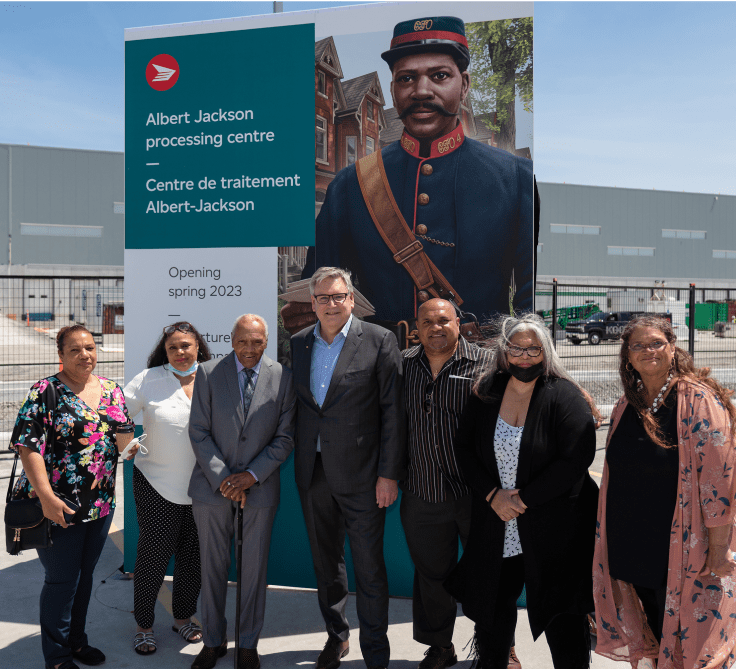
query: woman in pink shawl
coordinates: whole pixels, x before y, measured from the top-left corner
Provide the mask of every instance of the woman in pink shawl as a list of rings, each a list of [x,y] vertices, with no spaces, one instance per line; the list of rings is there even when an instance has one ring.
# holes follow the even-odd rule
[[[622,335],[620,373],[625,393],[613,410],[599,501],[597,534],[593,571],[595,604],[598,628],[596,653],[613,659],[627,661],[637,669],[656,666],[660,669],[728,669],[736,658],[736,563],[732,552],[736,545],[733,529],[736,506],[736,441],[733,436],[736,410],[730,400],[732,393],[709,376],[709,368],[696,369],[689,354],[674,345],[676,338],[668,320],[646,315],[631,321]]]

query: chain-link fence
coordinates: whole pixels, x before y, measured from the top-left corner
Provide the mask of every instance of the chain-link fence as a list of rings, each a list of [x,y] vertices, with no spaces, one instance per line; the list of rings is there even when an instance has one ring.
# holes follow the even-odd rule
[[[0,276],[0,432],[11,432],[20,405],[31,385],[36,381],[59,371],[59,364],[55,336],[61,327],[77,323],[84,325],[93,335],[97,344],[98,362],[95,373],[122,383],[123,377],[124,343],[123,339],[124,325],[123,277],[37,276]]]
[[[698,367],[710,367],[712,375],[728,387],[736,389],[736,289],[698,288],[696,284],[677,288],[667,287],[662,284],[633,286],[562,284],[555,281],[551,283],[538,282],[536,289],[536,309],[554,331],[556,349],[568,371],[588,391],[602,408],[609,409],[622,393],[618,372],[620,337],[626,324],[633,316],[645,313],[661,315],[671,320],[680,347],[688,351]]]

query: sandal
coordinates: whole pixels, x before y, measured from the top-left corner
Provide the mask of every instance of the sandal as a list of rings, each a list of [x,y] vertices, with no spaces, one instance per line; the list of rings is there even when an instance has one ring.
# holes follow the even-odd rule
[[[156,649],[156,641],[153,632],[137,632],[134,637],[134,648],[135,652],[141,655],[147,655],[155,653]],[[140,648],[146,644],[150,649],[144,651]]]
[[[189,643],[199,643],[203,638],[201,626],[191,621],[177,628],[176,626],[172,626],[172,630],[180,635],[183,639]],[[192,638],[197,636],[199,638]]]

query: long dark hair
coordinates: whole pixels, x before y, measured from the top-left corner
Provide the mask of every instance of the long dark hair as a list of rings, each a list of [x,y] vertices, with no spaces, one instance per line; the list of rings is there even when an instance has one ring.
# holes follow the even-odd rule
[[[670,444],[666,441],[651,412],[638,374],[629,363],[629,341],[637,327],[648,327],[658,329],[670,345],[675,343],[677,338],[669,320],[655,315],[637,316],[627,324],[623,332],[620,352],[619,371],[626,398],[639,414],[648,437],[656,444],[664,448],[675,448],[677,444]],[[690,354],[675,345],[673,364],[674,368],[673,383],[681,379],[705,385],[712,390],[729,414],[732,430],[736,421],[736,409],[729,399],[735,392],[726,388],[710,375],[710,367],[696,368]]]
[[[191,323],[184,321],[180,321],[167,326],[148,357],[147,366],[149,368],[160,366],[168,362],[168,358],[166,354],[166,343],[169,337],[173,335],[175,331],[180,331],[184,333],[190,333],[194,336],[198,346],[197,362],[203,362],[211,359],[211,354],[207,344],[201,335]],[[165,333],[169,330],[169,334]]]

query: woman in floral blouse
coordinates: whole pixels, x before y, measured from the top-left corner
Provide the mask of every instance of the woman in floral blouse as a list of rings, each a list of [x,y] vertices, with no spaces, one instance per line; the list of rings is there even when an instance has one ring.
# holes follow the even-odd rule
[[[736,567],[732,552],[736,545],[733,529],[736,504],[736,443],[734,436],[735,409],[729,398],[733,393],[708,376],[709,368],[696,369],[689,354],[674,345],[676,338],[668,320],[647,315],[631,321],[621,337],[620,372],[625,392],[612,413],[599,501],[597,538],[593,572],[598,631],[596,653],[618,660],[626,660],[637,669],[656,666],[660,669],[727,668],[733,664],[736,639]]]
[[[105,661],[104,653],[89,645],[85,631],[86,615],[92,588],[93,573],[106,539],[115,506],[115,478],[118,453],[128,442],[117,444],[116,429],[129,422],[122,389],[115,383],[93,374],[97,359],[95,344],[91,334],[81,325],[61,328],[57,336],[57,346],[63,369],[59,374],[39,381],[31,389],[19,412],[9,448],[19,451],[24,470],[14,490],[14,498],[39,498],[45,516],[52,521],[52,546],[37,551],[46,573],[40,601],[42,647],[47,669],[76,669],[75,659],[89,665],[97,665]]]

